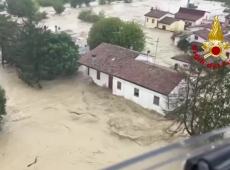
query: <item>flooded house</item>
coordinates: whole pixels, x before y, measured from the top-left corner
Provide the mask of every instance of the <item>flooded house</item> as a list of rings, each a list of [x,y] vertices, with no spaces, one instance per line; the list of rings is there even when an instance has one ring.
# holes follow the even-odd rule
[[[118,46],[105,43],[103,43],[97,47],[89,52],[85,55],[80,58],[79,62],[81,65],[79,69],[82,72],[92,78],[93,82],[99,86],[111,89],[112,94],[123,97],[132,101],[142,106],[147,109],[154,110],[162,114],[166,111],[169,111],[175,109],[176,96],[179,96],[182,91],[183,87],[183,76],[174,70],[152,63],[151,56]],[[172,95],[175,98],[171,98]]]
[[[145,26],[149,28],[157,28],[158,26],[158,22],[162,19],[167,16],[168,17],[173,17],[174,15],[168,12],[157,9],[155,9],[152,7],[149,12],[145,14]]]
[[[165,17],[159,21],[158,24],[158,28],[161,28],[159,29],[175,32],[183,32],[185,27],[185,22],[181,20],[171,17]]]
[[[175,18],[178,19],[185,21],[185,23],[186,27],[190,26],[199,25],[203,23],[204,21],[208,19],[208,13],[206,11],[200,10],[195,9],[187,8],[180,7],[179,11],[175,14]]]
[[[175,32],[180,32],[184,31],[185,26],[185,22],[182,20],[174,18],[174,14],[164,11],[157,9],[155,9],[151,8],[150,12],[146,13],[145,16],[145,26],[149,28],[158,28],[164,30]]]

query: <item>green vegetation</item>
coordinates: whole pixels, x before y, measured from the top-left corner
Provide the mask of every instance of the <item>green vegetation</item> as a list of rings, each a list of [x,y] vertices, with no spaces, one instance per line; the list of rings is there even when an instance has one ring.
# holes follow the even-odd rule
[[[178,42],[177,46],[179,49],[185,52],[186,52],[191,48],[191,44],[185,39],[187,38],[183,38]]]
[[[126,48],[131,48],[138,51],[142,51],[144,47],[145,43],[145,39],[144,34],[142,30],[139,25],[133,22],[124,22],[122,21],[118,18],[105,18],[95,23],[92,27],[89,33],[88,43],[91,49],[95,48],[97,46],[103,42],[114,44],[122,46]]]
[[[53,6],[53,1],[55,0],[38,0],[36,1],[40,4],[39,5],[44,7]]]
[[[38,7],[37,3],[34,2],[36,1],[30,0],[6,0],[7,4],[7,11],[11,14],[19,17],[23,17],[30,18],[30,19],[35,16],[38,11]]]
[[[222,128],[230,125],[230,119],[229,115],[230,111],[230,68],[222,68],[214,70],[210,70],[198,63],[194,61],[191,65],[190,70],[185,73],[186,79],[186,86],[184,95],[179,97],[181,102],[177,103],[179,107],[174,111],[173,111],[172,115],[176,115],[176,119],[185,129],[190,135],[197,135],[211,131],[215,129]],[[197,76],[193,76],[195,72]]]
[[[104,18],[105,18],[103,11],[102,13],[101,11],[98,15],[96,14],[91,10],[85,10],[81,11],[78,17],[80,19],[87,22],[91,22],[93,23],[98,21]]]
[[[1,121],[3,117],[2,116],[6,114],[6,108],[5,110],[6,101],[5,92],[0,86],[0,121]]]
[[[52,5],[57,14],[62,14],[60,13],[64,12],[65,8],[64,5],[64,1],[62,0],[55,0]]]
[[[65,33],[58,33],[54,34],[44,28],[37,27],[33,21],[29,20],[18,26],[17,23],[13,22],[11,18],[0,14],[0,44],[2,51],[3,60],[9,64],[16,66],[18,73],[19,77],[23,80],[29,85],[34,86],[41,87],[40,80],[50,80],[55,78],[59,76],[70,75],[76,71],[78,67],[77,62],[79,55],[78,48],[72,40],[70,36]]]
[[[89,6],[90,2],[95,1],[93,0],[70,0],[70,3],[71,7],[76,8],[77,6],[81,7],[84,3],[86,6]]]

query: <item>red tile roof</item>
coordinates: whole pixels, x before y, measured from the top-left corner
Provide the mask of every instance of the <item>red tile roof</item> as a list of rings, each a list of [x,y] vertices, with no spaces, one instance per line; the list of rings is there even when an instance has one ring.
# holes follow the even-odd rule
[[[157,9],[151,9],[150,12],[146,13],[145,16],[150,17],[156,18],[160,18],[165,15],[169,13],[169,12],[164,11]]]
[[[182,55],[177,55],[173,57],[172,58],[172,59],[186,63],[190,64],[192,60],[192,57],[186,54],[180,54]]]
[[[176,87],[183,78],[183,76],[177,72],[168,68],[153,64],[154,65],[147,64],[141,61],[135,60],[135,58],[141,53],[123,48],[118,46],[105,43],[103,43],[97,47],[80,58],[79,63],[86,66],[90,67],[110,75],[120,78],[138,85],[151,90],[162,94],[167,95]],[[96,58],[91,56],[96,55]]]
[[[165,17],[158,22],[161,23],[165,24],[170,25],[175,22],[180,20],[175,18],[169,17]]]
[[[206,40],[208,40],[208,36],[210,31],[206,29],[201,29],[203,30],[200,30],[193,32],[194,34]]]
[[[206,11],[199,10],[187,8],[182,8],[182,6],[176,14],[175,13],[175,18],[185,20],[192,21],[196,21],[205,15]]]

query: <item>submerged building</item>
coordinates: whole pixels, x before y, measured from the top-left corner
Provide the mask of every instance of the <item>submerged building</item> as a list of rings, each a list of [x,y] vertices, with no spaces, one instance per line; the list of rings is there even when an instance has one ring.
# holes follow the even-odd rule
[[[170,111],[176,108],[175,107],[176,97],[180,96],[184,88],[183,86],[184,82],[183,77],[180,73],[165,67],[158,65],[152,63],[152,57],[138,52],[115,45],[107,44],[108,43],[103,43],[97,47],[80,58],[79,62],[81,66],[80,66],[79,70],[92,78],[93,82],[99,86],[111,89],[111,90],[114,95],[121,96],[134,102],[142,106],[147,109],[154,110],[162,114],[166,111]]]

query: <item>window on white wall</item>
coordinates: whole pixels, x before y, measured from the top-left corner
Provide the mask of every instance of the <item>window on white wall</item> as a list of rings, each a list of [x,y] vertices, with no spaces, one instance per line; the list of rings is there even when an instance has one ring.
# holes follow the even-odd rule
[[[100,71],[97,71],[97,79],[100,80]]]
[[[195,40],[198,40],[198,36],[196,34],[195,36]]]
[[[139,89],[135,88],[134,89],[134,96],[139,97]]]
[[[117,89],[121,90],[121,82],[117,81]]]
[[[158,96],[154,96],[153,103],[153,104],[158,105],[159,105],[160,99]]]
[[[152,23],[156,22],[154,21],[156,20],[152,19]]]
[[[148,23],[148,18],[146,20]]]

